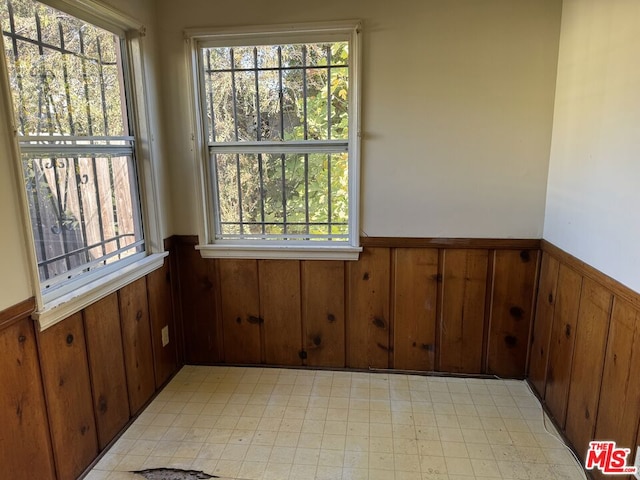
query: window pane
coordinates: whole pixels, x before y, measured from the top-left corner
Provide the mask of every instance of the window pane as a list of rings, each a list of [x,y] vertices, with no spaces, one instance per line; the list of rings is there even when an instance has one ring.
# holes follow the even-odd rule
[[[2,16],[13,20],[13,31],[9,21],[5,32],[5,51],[8,61],[10,81],[19,134],[31,136],[42,135],[96,135],[119,136],[127,134],[127,124],[122,94],[123,84],[120,67],[120,40],[115,35],[58,11],[29,0],[13,0],[1,3]]]
[[[218,200],[217,220],[221,228],[218,238],[267,238],[280,239],[285,238],[310,239],[318,235],[320,240],[332,237],[344,240],[348,234],[348,154],[343,154],[216,154],[212,156],[216,168]]]
[[[24,158],[23,168],[33,232],[35,240],[40,280],[44,285],[50,279],[77,269],[81,271],[94,269],[143,250],[139,243],[142,239],[142,230],[139,220],[137,192],[131,187],[134,174],[132,158],[128,157],[96,158]]]
[[[307,140],[348,139],[348,98],[349,83],[347,42],[336,42],[329,44],[309,44],[254,46],[226,48],[203,48],[203,53],[206,109],[210,142],[250,141],[263,140]]]
[[[23,178],[29,204],[30,221],[33,232],[41,286],[46,293],[81,275],[145,250],[134,154],[135,139],[129,133],[121,50],[122,39],[112,33],[31,0],[0,0],[5,50],[18,130],[21,137],[50,137],[46,138],[20,138]]]

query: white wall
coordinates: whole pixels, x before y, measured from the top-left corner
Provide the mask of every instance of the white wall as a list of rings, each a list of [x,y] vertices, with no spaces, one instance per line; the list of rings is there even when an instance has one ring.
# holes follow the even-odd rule
[[[560,0],[392,0],[302,2],[298,0],[223,2],[204,0],[158,0],[166,126],[172,182],[174,234],[196,234],[197,216],[189,111],[183,30],[190,27],[298,22],[356,18],[364,20],[363,84],[362,232],[370,236],[474,237],[515,237],[538,238],[542,235],[561,6]]]
[[[640,2],[633,0],[565,0],[563,10],[553,135],[544,234],[544,238],[640,293],[640,63],[637,58],[640,41]]]
[[[8,106],[0,102],[0,175],[0,311],[33,296],[37,285],[32,285],[27,250],[27,242],[21,221],[19,187],[14,170],[17,166],[11,152],[12,131],[11,120],[7,121]],[[155,159],[159,167],[158,171],[161,197],[163,202],[160,227],[163,237],[168,236],[171,228],[168,215],[170,202],[171,203],[162,145],[160,131],[161,104],[158,99],[159,86],[157,68],[158,59],[155,36],[156,17],[155,2],[151,0],[105,0],[104,3],[112,6],[144,23],[147,28],[147,37],[145,41],[146,64],[145,66],[149,88],[148,92],[151,105],[150,119],[155,141]]]
[[[9,105],[5,104],[11,99],[5,99],[0,95],[0,227],[0,310],[7,308],[32,296],[32,291],[27,253],[24,237],[24,232],[20,215],[20,199],[18,193],[18,185],[14,170],[15,166],[11,148],[12,136],[11,126],[7,124],[7,113]]]

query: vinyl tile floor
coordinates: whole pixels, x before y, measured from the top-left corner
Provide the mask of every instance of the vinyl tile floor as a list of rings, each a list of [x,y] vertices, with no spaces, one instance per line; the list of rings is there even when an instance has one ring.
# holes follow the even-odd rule
[[[583,480],[585,476],[581,468],[545,417],[538,401],[523,381],[422,376],[390,373],[370,373],[270,368],[185,366],[159,394],[87,475],[87,480],[145,480],[142,476],[130,472],[154,468],[174,468],[200,471],[226,479],[284,480],[327,479],[441,480],[502,479],[545,480]]]

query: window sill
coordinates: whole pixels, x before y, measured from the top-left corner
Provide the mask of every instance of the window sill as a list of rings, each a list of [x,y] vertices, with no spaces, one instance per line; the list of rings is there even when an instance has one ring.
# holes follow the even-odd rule
[[[117,271],[110,273],[48,303],[42,308],[36,311],[32,316],[39,323],[40,331],[50,327],[85,308],[95,302],[115,292],[119,289],[161,267],[168,252],[148,255],[143,259],[130,264]]]
[[[329,260],[352,261],[358,260],[360,252],[362,251],[362,247],[344,246],[285,246],[281,245],[266,247],[263,245],[246,245],[203,244],[195,246],[203,258],[260,259],[317,260]]]

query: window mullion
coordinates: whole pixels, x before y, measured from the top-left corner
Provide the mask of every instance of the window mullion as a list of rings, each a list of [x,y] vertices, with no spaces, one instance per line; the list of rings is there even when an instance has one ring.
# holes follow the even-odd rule
[[[75,182],[78,201],[78,206],[80,217],[80,223],[83,242],[87,242],[86,220],[85,218],[83,192],[82,194],[79,160],[77,156],[72,157],[75,177]],[[69,80],[67,55],[63,55],[63,77],[65,94],[67,105],[67,116],[69,127],[69,132],[71,136],[75,136],[76,134],[73,116],[72,101]],[[60,43],[60,47],[64,52],[65,46],[62,22],[58,19],[58,31]],[[84,250],[84,262],[88,262],[90,258],[89,250]]]
[[[280,137],[283,142],[284,140],[284,99],[283,82],[282,59],[282,50],[281,46],[278,46],[277,51],[278,62],[279,84],[280,129]],[[283,217],[283,232],[287,234],[287,209],[286,186],[286,158],[284,152],[281,156],[282,193]]]
[[[232,47],[230,50],[231,74],[231,83],[233,107],[234,127],[235,140],[239,142],[238,115],[238,111],[236,87],[235,70],[234,50]],[[240,228],[240,233],[244,234],[243,210],[241,176],[240,155],[236,153],[236,170],[237,180],[238,202],[238,214],[240,222],[239,224]]]
[[[303,90],[302,94],[303,100],[303,134],[304,140],[308,140],[308,120],[307,87],[307,45],[302,45],[302,60]],[[304,156],[305,166],[304,170],[305,192],[305,209],[306,233],[310,234],[310,228],[309,223],[310,219],[309,206],[309,154],[305,152]]]
[[[81,63],[85,102],[85,107],[87,118],[87,125],[88,133],[91,137],[93,134],[92,115],[90,103],[90,99],[88,79],[86,64],[84,37],[83,31],[79,30],[79,46],[81,57]],[[91,160],[93,177],[95,189],[94,190],[97,209],[97,215],[99,227],[102,256],[106,255],[106,250],[104,230],[104,221],[102,213],[102,208],[100,188],[96,157],[92,155]]]
[[[331,65],[332,58],[331,53],[331,45],[327,45],[327,138],[331,140],[331,106],[332,108],[331,99],[331,72],[332,74]],[[327,187],[328,217],[327,215],[328,223],[328,234],[331,235],[332,231],[332,183],[331,160],[331,154],[328,154],[327,159]]]
[[[42,43],[42,37],[41,20],[37,10],[35,14],[38,49],[40,57],[40,72],[42,84],[39,94],[39,100],[40,114],[43,102],[46,107],[46,113],[49,132],[50,136],[54,134],[53,120],[51,114],[51,107],[54,105],[49,103],[49,82],[48,77],[49,73],[46,70],[44,49]],[[58,213],[57,217],[60,233],[62,236],[62,248],[65,254],[68,253],[67,242],[67,235],[63,219],[66,215],[62,200],[62,193],[60,187],[60,181],[58,171],[58,158],[49,158],[53,172],[57,201]],[[71,267],[70,256],[65,255],[65,263],[68,271]]]
[[[208,103],[210,111],[210,125],[208,131],[210,131],[210,137],[212,142],[216,142],[215,129],[215,107],[213,95],[213,85],[211,65],[211,57],[209,53],[207,53],[206,61],[207,65],[206,79],[205,80],[208,84]],[[199,53],[202,55],[202,52]],[[203,74],[204,77],[204,71]]]
[[[257,141],[260,142],[262,135],[262,120],[260,108],[259,78],[258,63],[258,52],[257,47],[254,47],[255,86],[256,94],[256,133]],[[265,199],[264,178],[263,161],[262,153],[258,153],[257,156],[259,173],[260,203],[261,225],[261,229],[263,236],[266,232],[265,218],[265,207],[264,203]]]

